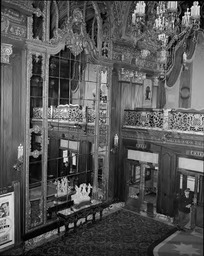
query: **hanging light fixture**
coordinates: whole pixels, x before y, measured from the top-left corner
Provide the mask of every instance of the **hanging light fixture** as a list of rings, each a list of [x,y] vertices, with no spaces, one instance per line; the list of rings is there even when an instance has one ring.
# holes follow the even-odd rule
[[[145,50],[149,50],[152,52],[158,53],[158,58],[160,65],[161,72],[165,72],[172,64],[172,56],[176,49],[182,45],[192,32],[198,31],[200,27],[200,7],[198,1],[194,1],[192,6],[186,10],[182,10],[181,6],[178,6],[178,1],[167,1],[169,2],[161,1],[157,2],[153,1],[137,1],[134,11],[132,15],[132,35],[134,42],[135,46],[138,45],[141,50],[142,57],[144,57]],[[194,36],[195,39],[195,33]]]

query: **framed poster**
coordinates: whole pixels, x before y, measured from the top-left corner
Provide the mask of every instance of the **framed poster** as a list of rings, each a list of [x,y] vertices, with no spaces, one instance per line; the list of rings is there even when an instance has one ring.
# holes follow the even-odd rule
[[[0,193],[0,250],[13,244],[14,244],[14,191],[10,192],[3,194]]]

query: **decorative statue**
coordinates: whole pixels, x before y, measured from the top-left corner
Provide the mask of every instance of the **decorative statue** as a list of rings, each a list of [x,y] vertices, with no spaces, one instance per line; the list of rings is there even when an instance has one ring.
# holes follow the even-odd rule
[[[76,184],[75,187],[76,193],[73,195],[71,197],[74,202],[75,205],[77,205],[81,203],[87,202],[89,203],[91,199],[89,195],[92,187],[89,183],[89,185],[86,185],[86,183],[81,183],[79,187]]]
[[[87,187],[85,183],[83,184],[80,185],[80,186],[82,189],[82,194],[83,196],[88,195],[88,191],[87,193],[86,188]]]
[[[71,192],[71,186],[69,186],[70,181],[69,181],[67,177],[63,177],[60,181],[60,178],[59,180],[55,180],[54,185],[55,183],[57,192],[55,195],[57,197],[59,197],[67,195]]]
[[[88,189],[88,195],[89,195],[92,187],[89,182]]]

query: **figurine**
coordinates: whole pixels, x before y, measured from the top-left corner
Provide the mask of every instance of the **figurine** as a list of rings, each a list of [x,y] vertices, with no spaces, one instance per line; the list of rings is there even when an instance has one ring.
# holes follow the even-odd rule
[[[76,193],[73,195],[71,197],[74,202],[74,204],[79,205],[80,203],[87,202],[89,203],[91,199],[89,195],[92,187],[90,184],[87,187],[86,183],[82,183],[84,184],[80,184],[79,188],[76,184],[75,187]]]

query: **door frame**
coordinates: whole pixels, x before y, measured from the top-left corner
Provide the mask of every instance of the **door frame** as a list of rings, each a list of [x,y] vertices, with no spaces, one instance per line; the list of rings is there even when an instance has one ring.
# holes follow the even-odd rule
[[[158,180],[159,175],[159,171],[158,164],[156,164],[148,162],[142,162],[138,160],[129,159],[125,159],[124,165],[125,175],[125,201],[126,205],[133,207],[138,211],[143,211],[148,212],[148,208],[152,208],[152,211],[148,213],[154,214],[156,212],[157,206],[158,187],[158,183],[159,179]],[[146,169],[149,168],[153,170],[157,170],[157,178],[156,197],[156,205],[152,204],[152,207],[149,207],[150,202],[146,202],[145,199],[145,187],[146,189],[145,183],[145,179]],[[136,167],[136,166],[140,166],[140,178],[138,186],[139,194],[138,198],[129,196],[129,188],[131,183],[130,172],[130,166],[132,165]],[[154,182],[154,176],[153,178],[153,184]],[[153,167],[151,168],[151,164]]]
[[[192,170],[184,169],[178,167],[177,170],[177,179],[176,184],[177,184],[176,188],[176,192],[179,194],[187,188],[187,176],[190,176],[195,177],[194,186],[193,197],[193,201],[194,203],[192,209],[191,207],[191,212],[190,216],[191,220],[191,226],[194,227],[195,227],[198,222],[197,221],[197,210],[198,204],[197,206],[198,196],[198,191],[203,191],[200,187],[200,178],[201,176],[204,177],[204,174],[199,172],[196,172]],[[181,186],[181,179],[180,175],[182,174],[183,175],[182,182],[182,189]]]

